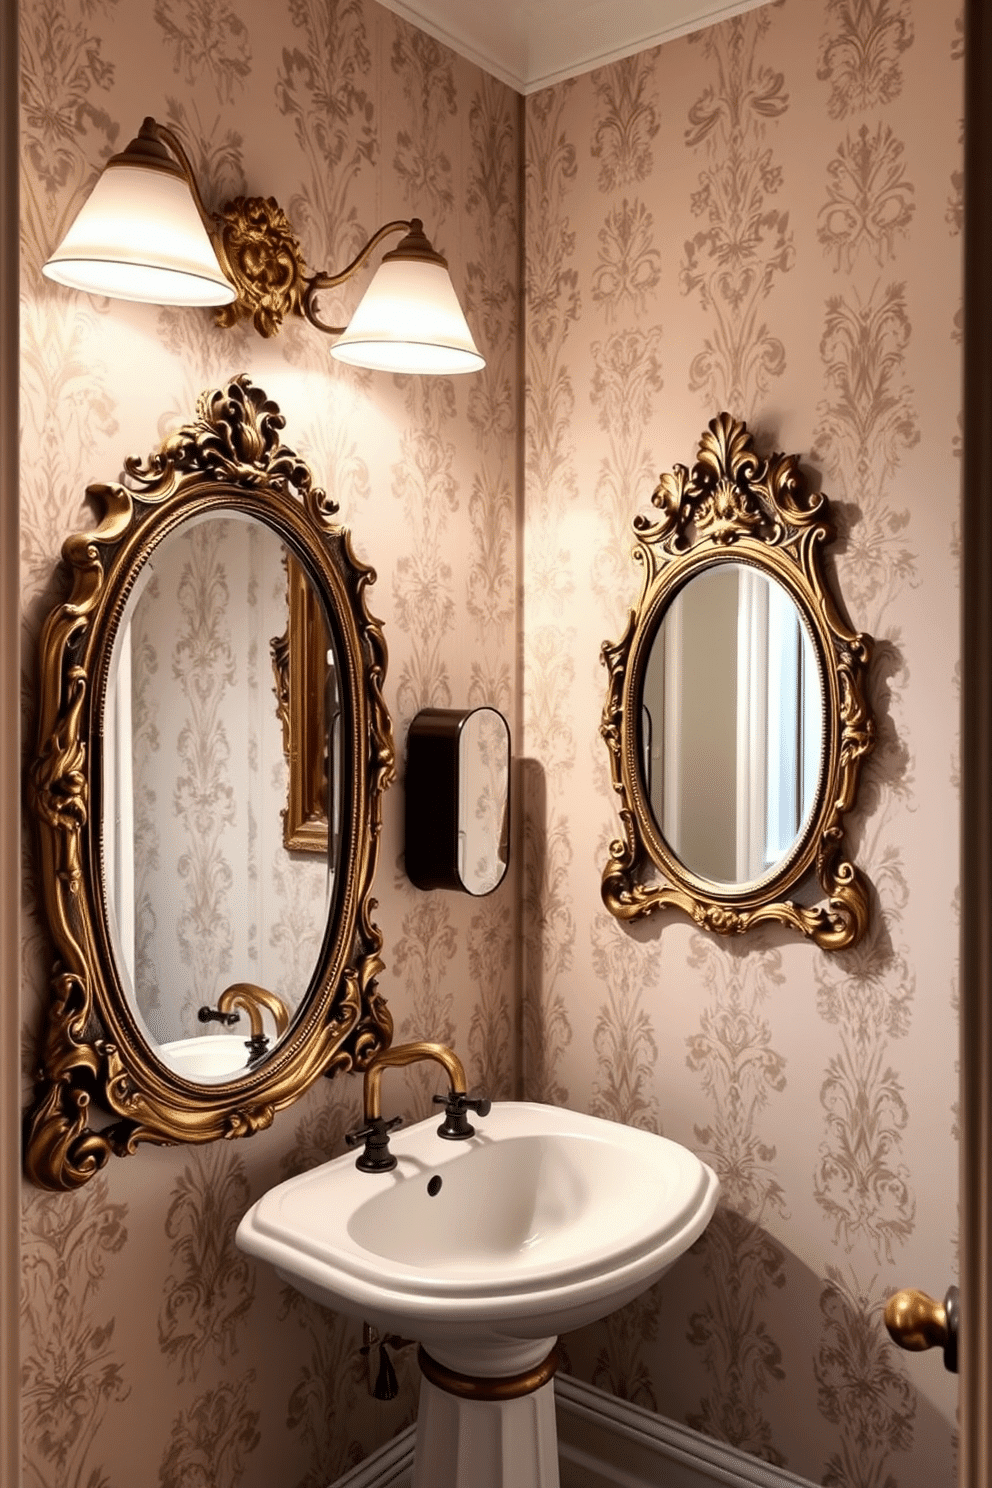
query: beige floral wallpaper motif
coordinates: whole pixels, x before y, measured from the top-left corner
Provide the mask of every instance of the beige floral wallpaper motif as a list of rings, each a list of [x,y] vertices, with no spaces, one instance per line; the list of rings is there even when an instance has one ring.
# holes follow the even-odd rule
[[[827,0],[818,56],[817,79],[830,85],[826,111],[831,119],[843,118],[851,113],[891,103],[903,86],[902,55],[914,42],[914,28],[910,6],[903,0],[833,0]]]
[[[173,1036],[194,1035],[196,1008],[213,1004],[228,979],[232,980],[234,944],[233,903],[234,872],[230,852],[224,851],[224,836],[232,840],[239,809],[231,776],[232,748],[237,746],[224,701],[235,683],[237,667],[230,616],[232,598],[221,551],[224,528],[217,523],[200,525],[192,534],[175,594],[176,635],[167,653],[180,697],[173,700],[170,722],[182,722],[173,747],[178,772],[169,795],[182,846],[178,858],[167,859],[180,884],[182,909],[175,930],[181,964],[188,968],[189,981],[180,994],[180,1027],[173,1030]]]
[[[822,1317],[822,1340],[814,1368],[818,1388],[816,1401],[825,1419],[836,1429],[837,1441],[826,1462],[822,1482],[828,1485],[870,1485],[894,1480],[889,1470],[897,1453],[909,1453],[917,1440],[914,1430],[917,1402],[912,1384],[882,1327],[883,1300],[861,1289],[851,1273],[829,1265],[820,1302]],[[951,1462],[944,1471],[948,1481],[953,1481]]]
[[[252,59],[249,29],[233,7],[224,0],[214,4],[207,0],[159,0],[154,9],[154,18],[161,30],[162,38],[172,55],[174,72],[192,87],[203,70],[208,69],[215,77],[219,101],[230,104],[237,88],[243,86],[251,72]]]
[[[236,1488],[243,1479],[247,1458],[259,1445],[259,1411],[254,1405],[256,1371],[241,1369],[240,1346],[255,1297],[254,1268],[233,1244],[234,1228],[252,1199],[244,1163],[215,1147],[193,1152],[174,1185],[163,1229],[172,1251],[169,1271],[163,1281],[158,1321],[158,1346],[175,1373],[169,1400],[183,1402],[175,1417],[159,1470],[161,1488],[185,1488],[185,1484],[202,1482],[205,1488]],[[218,1385],[200,1390],[203,1367],[208,1357],[217,1369]]]
[[[359,1352],[353,1323],[322,1308],[314,1308],[295,1290],[287,1286],[280,1288],[279,1321],[292,1327],[297,1343],[284,1425],[298,1437],[305,1451],[304,1470],[299,1480],[300,1488],[326,1488],[328,1461],[351,1464],[364,1454],[352,1434],[350,1422],[368,1399],[368,1364]],[[280,1162],[279,1179],[313,1167],[342,1149],[344,1132],[355,1125],[361,1113],[359,1104],[349,1110],[340,1105],[327,1106],[304,1119],[297,1128],[295,1145]],[[376,1405],[377,1412],[385,1418],[378,1424],[389,1435],[413,1417],[417,1391],[410,1358],[398,1354],[393,1360],[404,1389],[396,1406]]]
[[[198,392],[243,368],[283,406],[290,432],[380,575],[371,595],[391,649],[386,693],[401,751],[408,722],[423,705],[501,707],[512,725],[520,834],[511,879],[489,899],[415,892],[402,875],[402,784],[387,795],[377,899],[386,967],[381,979],[401,1036],[449,1037],[492,1094],[525,1093],[659,1130],[700,1151],[720,1172],[725,1199],[705,1238],[656,1289],[602,1324],[565,1340],[570,1368],[599,1385],[836,1488],[939,1488],[952,1482],[954,1390],[934,1359],[903,1360],[879,1324],[886,1293],[909,1283],[940,1293],[955,1274],[955,1091],[957,636],[962,29],[943,0],[785,0],[522,100],[370,0],[22,0],[22,479],[25,738],[31,742],[32,648],[62,537],[85,524],[82,493],[189,415]],[[732,944],[675,920],[624,931],[602,909],[598,877],[617,822],[599,724],[605,681],[598,648],[619,634],[636,593],[630,524],[663,468],[691,458],[702,427],[719,405],[747,418],[762,446],[798,451],[836,504],[838,581],[852,621],[877,637],[872,686],[880,739],[850,831],[877,896],[871,934],[857,950],[832,957],[773,929]],[[72,1196],[24,1191],[24,1464],[32,1488],[286,1484],[320,1488],[414,1417],[417,1368],[408,1350],[394,1357],[402,1391],[390,1405],[370,1401],[358,1324],[314,1307],[233,1249],[235,1219],[264,1187],[336,1153],[359,1111],[358,1081],[333,1080],[248,1143],[138,1153]],[[298,226],[314,266],[344,261],[381,220],[416,211],[449,260],[489,365],[478,377],[429,385],[338,369],[321,338],[295,324],[266,344],[244,328],[221,336],[204,315],[93,301],[52,288],[37,272],[99,168],[150,110],[183,130],[211,205],[241,191],[275,192]],[[25,869],[25,1066],[51,955],[34,915],[31,856]],[[424,1114],[432,1087],[416,1070],[384,1087],[390,1111]],[[322,309],[344,320],[357,292],[351,285]]]
[[[386,693],[400,749],[411,714],[429,701],[500,706],[515,730],[516,601],[519,102],[508,90],[367,0],[292,0],[263,7],[248,0],[25,0],[23,10],[23,607],[26,627],[25,738],[31,744],[32,639],[54,592],[52,574],[62,539],[86,523],[85,483],[115,478],[127,454],[143,454],[192,410],[198,392],[244,369],[283,407],[290,437],[339,506],[360,555],[379,570],[370,605],[383,618],[390,654]],[[250,1202],[280,1177],[336,1154],[359,1113],[360,1081],[327,1082],[249,1143],[138,1153],[74,1196],[24,1193],[25,1472],[36,1487],[108,1488],[132,1481],[177,1488],[326,1484],[413,1417],[417,1371],[408,1354],[396,1358],[402,1395],[390,1405],[371,1400],[359,1324],[312,1306],[235,1250],[233,1228]],[[182,131],[210,206],[244,191],[275,194],[294,220],[313,266],[343,264],[382,220],[417,212],[451,265],[489,364],[482,378],[427,386],[338,369],[323,338],[295,324],[269,345],[244,328],[221,334],[204,314],[95,301],[50,287],[38,272],[105,158],[129,138],[149,111]],[[485,903],[414,891],[402,876],[402,786],[386,796],[378,910],[387,967],[380,981],[398,1023],[415,1035],[448,1037],[495,1096],[512,1092],[518,1072],[513,946],[517,937],[515,874]],[[289,993],[300,978],[303,895],[292,865],[275,863],[265,895],[277,923],[253,927],[259,953],[274,953]],[[25,1069],[51,955],[33,915],[28,858]],[[148,710],[172,655],[138,646],[134,700],[139,728],[162,748],[164,731]],[[229,554],[222,545],[205,557],[199,590],[223,608]],[[384,1092],[392,1111],[419,1114],[434,1087],[400,1078]],[[195,862],[198,906],[215,878],[216,855],[206,839]],[[267,636],[246,657],[258,689],[268,686]],[[259,870],[272,801],[260,809],[248,862]],[[344,320],[358,291],[352,286],[320,308]],[[239,762],[231,738],[215,762],[220,786]],[[197,956],[223,960],[223,936],[199,936]],[[203,605],[187,605],[191,648],[202,638]],[[238,918],[230,896],[211,908],[211,925]],[[212,736],[210,695],[199,689],[201,735]],[[138,828],[152,844],[164,821],[146,811]],[[248,755],[264,774],[269,768],[255,738]]]
[[[867,627],[878,640],[873,702],[881,723],[879,744],[865,774],[875,810],[860,849],[884,910],[864,943],[818,974],[819,1011],[838,1036],[820,1088],[825,1127],[813,1191],[849,1264],[829,1272],[821,1303],[825,1321],[816,1365],[821,1410],[837,1424],[841,1444],[828,1461],[833,1481],[872,1481],[896,1449],[911,1446],[917,1405],[908,1381],[885,1355],[860,1343],[886,1297],[876,1278],[880,1262],[892,1263],[917,1226],[917,1197],[902,1138],[911,1117],[892,1042],[911,1034],[916,983],[901,926],[910,898],[903,853],[892,837],[894,817],[916,794],[914,761],[899,731],[900,697],[908,681],[902,631],[895,614],[901,597],[917,579],[917,558],[905,534],[910,512],[894,510],[889,491],[904,457],[922,438],[914,393],[904,371],[913,333],[905,281],[894,277],[913,216],[915,189],[902,164],[903,146],[889,127],[859,123],[868,109],[901,96],[904,74],[898,58],[915,42],[907,5],[871,15],[836,15],[822,45],[821,79],[834,82],[831,114],[850,125],[829,170],[836,182],[842,161],[860,149],[865,202],[860,223],[855,217],[838,233],[838,264],[849,282],[828,300],[820,351],[827,379],[816,444],[838,496],[860,500],[856,587]]]
[[[171,1436],[159,1473],[160,1488],[232,1488],[242,1482],[251,1455],[261,1445],[258,1427],[259,1413],[248,1408],[248,1394],[255,1381],[254,1371],[250,1371],[242,1381],[225,1381],[196,1399],[191,1407],[180,1411],[173,1422]]]
[[[629,558],[627,493],[650,482],[654,463],[648,435],[663,388],[663,327],[653,321],[662,260],[652,215],[636,191],[654,165],[653,141],[659,130],[651,55],[631,58],[593,79],[603,109],[590,153],[599,160],[598,185],[602,191],[624,192],[620,206],[609,212],[599,232],[590,304],[595,320],[603,325],[603,339],[592,346],[596,369],[588,395],[609,450],[599,463],[594,492],[604,529],[590,572],[591,590],[607,613],[624,586]],[[658,1051],[649,994],[659,970],[659,956],[639,957],[622,931],[615,925],[601,920],[590,928],[592,965],[609,999],[600,1010],[592,1036],[598,1069],[588,1108],[597,1115],[658,1131],[659,1119],[652,1081]]]
[[[163,1284],[158,1324],[159,1348],[177,1366],[179,1382],[197,1377],[206,1354],[213,1353],[220,1364],[225,1365],[238,1353],[238,1332],[254,1301],[255,1288],[252,1264],[233,1244],[233,1230],[251,1200],[244,1163],[230,1160],[215,1146],[191,1153],[190,1160],[175,1184],[163,1228],[171,1244],[170,1271]]]
[[[773,20],[768,7],[757,12],[700,34],[696,40],[708,63],[705,86],[691,109],[684,143],[705,160],[691,203],[692,215],[707,224],[686,241],[680,281],[685,294],[697,294],[713,325],[690,366],[689,387],[703,394],[706,405],[742,416],[785,370],[785,350],[780,338],[768,330],[763,309],[778,276],[792,269],[795,249],[788,214],[778,204],[783,175],[767,138],[770,128],[784,116],[791,105],[784,78],[763,60],[760,47]]]
[[[572,1035],[565,995],[576,929],[566,885],[573,854],[561,794],[576,752],[569,693],[574,680],[573,631],[562,623],[574,594],[567,552],[554,546],[554,536],[579,489],[569,433],[576,400],[565,353],[570,327],[580,310],[574,266],[575,238],[565,207],[576,168],[575,150],[560,125],[572,88],[569,84],[537,95],[527,104],[525,169],[526,239],[525,317],[527,353],[525,370],[524,445],[528,494],[523,625],[526,636],[524,698],[524,838],[523,850],[526,993],[522,1007],[525,1092],[532,1098],[563,1105],[570,1096],[559,1075],[560,1061]]]
[[[160,866],[161,833],[156,814],[157,792],[149,777],[148,763],[157,757],[161,746],[157,715],[156,688],[159,661],[154,643],[131,626],[130,708],[133,757],[130,782],[133,841],[133,977],[138,1005],[147,1021],[153,1020],[162,1004],[162,987],[153,950],[158,930],[158,920],[151,881]],[[152,576],[144,591],[150,603],[160,596],[157,580]]]
[[[824,1484],[903,1488],[953,1482],[954,1382],[894,1351],[880,1323],[886,1295],[914,1283],[940,1294],[955,1277],[955,1016],[945,993],[956,971],[957,664],[958,385],[961,17],[936,0],[785,0],[527,99],[527,146],[524,715],[532,794],[525,882],[525,1073],[532,1091],[664,1131],[706,1156],[724,1186],[717,1218],[676,1274],[613,1318],[566,1340],[570,1365],[581,1376]],[[609,840],[620,830],[598,731],[606,677],[594,664],[601,641],[620,635],[639,583],[631,526],[663,468],[691,460],[702,426],[721,407],[747,419],[762,447],[796,451],[835,504],[840,536],[832,557],[849,617],[877,639],[871,684],[880,737],[850,831],[875,893],[871,932],[856,950],[832,957],[769,929],[737,943],[702,934],[677,918],[625,931],[606,919],[596,891]]]
[[[784,981],[780,953],[757,948],[727,958],[706,937],[693,938],[689,964],[698,974],[709,995],[698,1033],[688,1039],[687,1066],[698,1074],[711,1114],[708,1124],[695,1126],[696,1146],[721,1178],[723,1202],[701,1250],[710,1293],[690,1319],[689,1341],[701,1350],[707,1372],[707,1390],[689,1423],[781,1466],[785,1458],[776,1446],[764,1396],[784,1376],[781,1347],[767,1321],[768,1289],[785,1287],[783,1250],[766,1228],[772,1215],[788,1219],[784,1191],[775,1170],[776,1146],[769,1140],[775,1098],[786,1086],[786,1061],[775,1048],[765,1006]]]
[[[828,168],[827,196],[818,216],[818,237],[825,250],[835,254],[835,267],[849,273],[863,248],[881,266],[890,261],[895,251],[895,239],[907,235],[915,212],[914,187],[905,177],[904,148],[888,126],[879,122],[873,134],[866,123],[861,125],[855,137],[849,134],[839,147]]]
[[[89,1191],[63,1198],[34,1192],[26,1201],[25,1226],[36,1242],[25,1255],[21,1318],[23,1431],[26,1454],[25,1482],[35,1488],[47,1488],[54,1479],[68,1488],[91,1488],[93,1445],[116,1407],[126,1400],[131,1390],[115,1339],[115,1323],[99,1294],[109,1265],[127,1243],[126,1206],[109,1202],[107,1181],[97,1178]]]

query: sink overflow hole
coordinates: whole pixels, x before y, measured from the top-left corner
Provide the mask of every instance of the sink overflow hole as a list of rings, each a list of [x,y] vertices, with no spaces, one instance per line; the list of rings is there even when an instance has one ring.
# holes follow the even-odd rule
[[[427,1187],[428,1194],[432,1197],[436,1196],[439,1192],[442,1186],[442,1177],[435,1175],[429,1181]]]

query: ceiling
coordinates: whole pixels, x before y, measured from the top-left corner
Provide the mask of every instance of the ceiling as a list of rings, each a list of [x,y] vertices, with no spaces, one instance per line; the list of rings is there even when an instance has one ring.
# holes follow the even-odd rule
[[[520,92],[526,94],[755,7],[765,0],[494,0],[380,0],[387,7]]]

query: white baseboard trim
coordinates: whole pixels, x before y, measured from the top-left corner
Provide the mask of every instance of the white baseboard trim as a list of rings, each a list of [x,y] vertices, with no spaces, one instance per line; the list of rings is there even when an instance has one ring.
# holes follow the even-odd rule
[[[567,1375],[556,1376],[556,1399],[562,1488],[656,1488],[661,1483],[672,1488],[813,1488],[808,1480],[680,1424],[625,1401]]]
[[[405,1429],[394,1439],[372,1454],[356,1467],[335,1481],[329,1488],[409,1488],[412,1476],[416,1429],[415,1423]]]
[[[555,1386],[562,1488],[656,1488],[662,1483],[668,1488],[814,1488],[808,1480],[607,1393],[565,1374],[557,1375]],[[411,1426],[333,1484],[330,1488],[411,1488],[416,1425]]]

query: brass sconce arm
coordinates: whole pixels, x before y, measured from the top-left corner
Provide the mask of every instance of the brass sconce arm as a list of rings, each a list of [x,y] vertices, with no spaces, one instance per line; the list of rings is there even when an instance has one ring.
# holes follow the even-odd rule
[[[190,158],[178,134],[168,126],[161,124],[148,115],[143,121],[137,136],[115,160],[121,163],[129,163],[162,170],[174,175],[181,175],[189,188],[204,226],[211,236],[215,230],[215,224],[203,201]]]
[[[387,258],[405,257],[410,258],[418,257],[447,267],[446,260],[434,251],[423,232],[423,223],[419,218],[408,220],[399,219],[389,222],[378,229],[351,262],[338,273],[318,272],[308,278],[302,301],[302,312],[306,319],[320,331],[335,335],[341,335],[346,327],[329,326],[320,319],[313,307],[313,297],[321,291],[337,287],[362,268],[382,242],[393,233],[405,232],[407,236]]]

